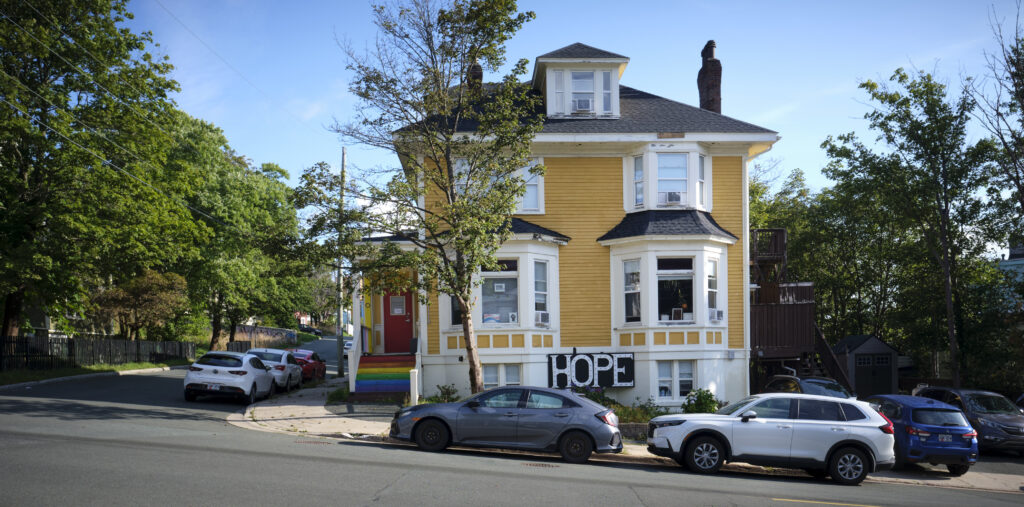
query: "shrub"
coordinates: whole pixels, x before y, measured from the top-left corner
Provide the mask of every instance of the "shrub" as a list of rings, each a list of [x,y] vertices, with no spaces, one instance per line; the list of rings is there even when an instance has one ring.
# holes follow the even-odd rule
[[[689,393],[682,407],[684,413],[712,413],[718,410],[725,403],[716,399],[709,390],[702,388],[698,388]]]
[[[347,401],[350,394],[349,391],[348,386],[344,386],[340,388],[335,390],[328,394],[326,404],[333,404],[345,402]]]
[[[641,401],[640,398],[636,398],[637,402],[628,407],[617,404],[619,406],[613,409],[619,418],[620,423],[646,423],[651,419],[668,413],[668,409],[660,406],[656,405],[653,398],[649,398],[645,401]]]
[[[454,384],[450,384],[442,386],[437,384],[438,393],[434,395],[427,397],[422,400],[422,403],[446,403],[459,401],[458,391]]]

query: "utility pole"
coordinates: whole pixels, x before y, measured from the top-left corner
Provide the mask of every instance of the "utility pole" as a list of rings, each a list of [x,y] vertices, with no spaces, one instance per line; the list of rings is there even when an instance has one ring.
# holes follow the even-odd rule
[[[336,259],[336,293],[338,300],[336,327],[337,344],[338,378],[342,377],[345,370],[344,357],[343,324],[343,302],[344,300],[342,290],[342,260],[340,257]],[[340,176],[339,215],[338,226],[341,226],[341,219],[344,215],[344,199],[346,168],[346,148],[342,147],[342,154]],[[341,239],[341,231],[339,230],[336,237],[339,242]]]

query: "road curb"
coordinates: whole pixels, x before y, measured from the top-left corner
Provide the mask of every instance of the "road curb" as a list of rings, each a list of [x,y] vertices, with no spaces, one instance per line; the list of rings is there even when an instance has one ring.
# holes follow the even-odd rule
[[[110,376],[120,376],[150,373],[173,370],[184,369],[188,367],[187,365],[180,365],[178,366],[160,367],[132,370],[93,373],[60,377],[0,386],[0,391],[17,389],[22,388],[29,388],[37,385],[68,381]]]

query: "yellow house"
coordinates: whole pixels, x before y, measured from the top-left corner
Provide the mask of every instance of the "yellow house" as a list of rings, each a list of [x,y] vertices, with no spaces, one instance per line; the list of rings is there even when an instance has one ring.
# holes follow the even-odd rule
[[[691,389],[708,388],[720,399],[735,400],[748,394],[749,335],[748,163],[778,140],[778,133],[719,114],[721,67],[709,42],[699,80],[702,109],[621,85],[629,58],[579,43],[537,57],[531,83],[545,97],[546,125],[533,141],[532,156],[547,167],[545,176],[531,179],[512,225],[514,236],[499,249],[500,271],[482,273],[473,315],[486,387],[513,384],[553,386],[603,386],[608,395],[628,404],[651,396],[660,405],[678,407]],[[376,353],[418,353],[420,393],[432,395],[438,385],[455,384],[464,395],[470,392],[461,321],[447,297],[429,296],[429,303],[404,294],[357,295],[357,307],[364,307],[364,350],[371,346]]]

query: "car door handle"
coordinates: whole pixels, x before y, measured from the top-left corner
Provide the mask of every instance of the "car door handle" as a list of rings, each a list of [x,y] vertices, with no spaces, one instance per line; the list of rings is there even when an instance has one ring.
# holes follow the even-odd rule
[[[790,429],[793,427],[790,425],[778,425],[777,428],[780,429]]]
[[[556,413],[555,416],[561,418],[568,417],[569,414],[567,413]]]
[[[516,415],[516,413],[514,412],[507,412],[507,413],[503,415],[506,417],[512,417]]]
[[[845,429],[840,427],[831,427],[831,430],[837,432],[841,432],[845,431]]]

